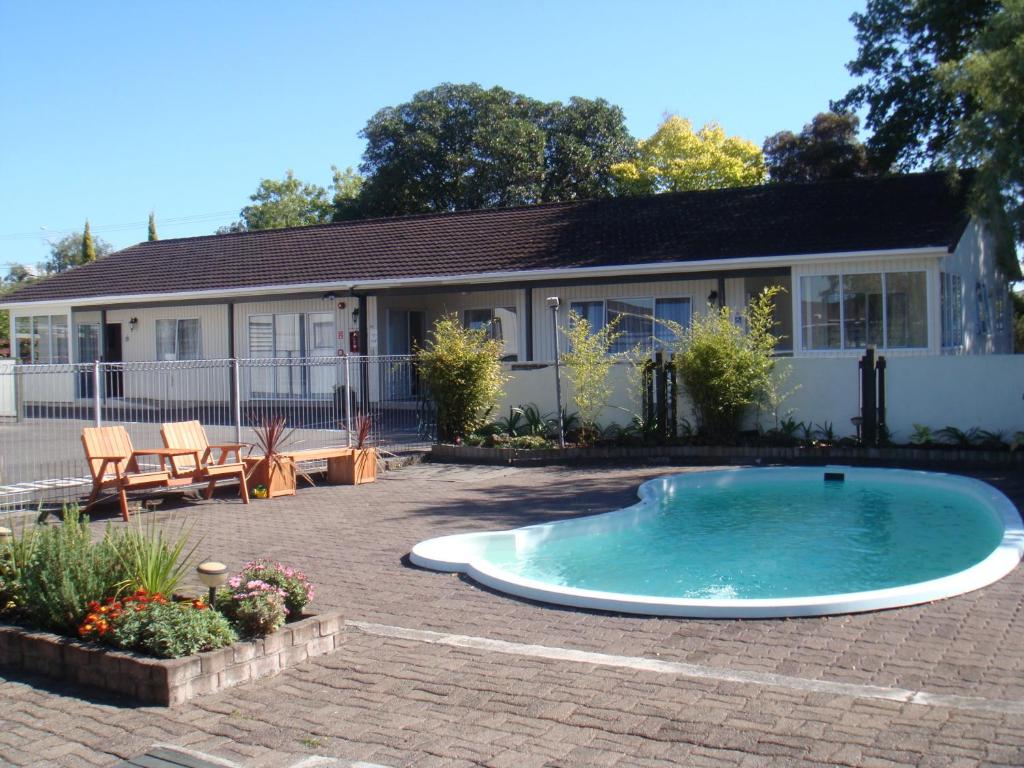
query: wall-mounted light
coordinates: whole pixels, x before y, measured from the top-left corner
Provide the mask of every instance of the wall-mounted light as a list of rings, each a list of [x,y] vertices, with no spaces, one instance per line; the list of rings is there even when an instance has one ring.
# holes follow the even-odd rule
[[[717,290],[712,290],[708,295],[707,300],[708,304],[712,304],[716,302],[719,295]]]
[[[333,291],[329,291],[322,296],[322,299],[332,301],[336,299],[336,293]]]
[[[135,330],[139,322],[137,317],[132,317],[129,321],[129,328],[132,332]]]

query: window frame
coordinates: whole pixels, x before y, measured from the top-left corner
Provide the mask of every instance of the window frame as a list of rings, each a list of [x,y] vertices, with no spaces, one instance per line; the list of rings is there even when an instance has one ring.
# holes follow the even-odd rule
[[[888,351],[901,351],[920,352],[929,350],[931,334],[928,319],[928,303],[929,299],[928,278],[929,270],[922,268],[912,268],[902,269],[897,268],[886,270],[842,270],[801,274],[796,278],[799,288],[798,305],[799,309],[800,347],[801,354],[822,355],[830,355],[862,352],[867,348],[849,346],[846,341],[846,294],[844,288],[845,277],[859,275],[879,275],[881,284],[883,322],[881,336],[884,343],[873,345],[876,349]],[[922,275],[925,304],[924,335],[924,344],[919,346],[889,346],[889,330],[890,312],[887,276],[896,274]],[[809,336],[806,332],[807,326],[804,321],[804,308],[809,299],[804,294],[804,281],[810,278],[837,278],[838,303],[839,311],[838,323],[839,331],[839,347],[808,347]]]
[[[651,301],[651,332],[648,337],[650,341],[646,349],[650,353],[667,350],[671,345],[668,340],[658,339],[656,330],[658,326],[658,308],[659,302],[675,301],[685,301],[688,307],[688,312],[685,327],[689,327],[693,318],[694,299],[692,294],[676,294],[664,296],[643,295],[615,296],[599,298],[590,298],[570,299],[568,303],[568,311],[565,318],[568,319],[568,312],[573,312],[573,305],[586,304],[601,304],[601,325],[593,330],[599,331],[607,325],[609,317],[608,302]],[[610,354],[622,354],[621,350]]]
[[[202,360],[202,336],[201,321],[199,317],[190,317],[188,318],[157,318],[154,322],[155,357],[161,362],[170,362]],[[181,357],[181,323],[190,323],[194,322],[195,334],[195,356]],[[172,357],[161,357],[160,350],[160,333],[159,328],[161,323],[174,323],[174,331],[173,335],[174,347]]]
[[[44,315],[19,315],[14,317],[11,330],[12,356],[19,364],[38,365],[61,365],[70,363],[70,331],[71,323],[67,314],[46,314]],[[28,359],[21,353],[21,345],[23,341],[27,343]],[[36,330],[45,320],[45,335]],[[41,342],[44,337],[46,344],[45,352],[41,347]],[[63,333],[55,333],[58,327],[63,329]],[[18,327],[27,324],[27,331]],[[59,344],[62,338],[63,345]]]

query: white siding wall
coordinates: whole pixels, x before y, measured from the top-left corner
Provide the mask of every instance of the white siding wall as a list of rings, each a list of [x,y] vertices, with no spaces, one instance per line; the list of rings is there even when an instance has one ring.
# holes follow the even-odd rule
[[[200,355],[202,359],[223,359],[228,357],[227,316],[227,304],[216,305],[170,306],[133,309],[111,309],[107,311],[107,323],[121,323],[123,362],[148,362],[156,360],[156,321],[163,320],[198,319],[200,332]],[[139,321],[133,330],[130,322],[134,318]],[[81,316],[76,314],[76,322],[83,322]]]
[[[976,222],[972,221],[968,227],[953,253],[942,259],[940,271],[960,275],[963,283],[963,314],[964,342],[961,348],[943,350],[948,354],[1013,353],[1012,304],[1008,296],[1009,286],[998,265],[992,240]],[[979,305],[976,287],[978,282],[984,283],[988,290],[991,315],[988,319],[988,333],[983,333],[979,323]],[[1003,308],[1001,322],[996,316],[998,306],[997,297],[1001,297]]]
[[[249,316],[260,314],[323,313],[332,312],[335,316],[336,338],[339,342],[336,346],[341,349],[343,341],[347,346],[348,330],[358,330],[358,321],[351,315],[358,306],[358,301],[355,297],[340,296],[332,300],[324,299],[318,296],[313,298],[301,298],[282,300],[236,303],[234,311],[236,355],[241,358],[249,357]],[[337,332],[343,332],[341,339],[337,339]]]
[[[897,356],[939,354],[941,341],[939,319],[939,261],[937,257],[912,257],[904,258],[891,257],[883,259],[827,260],[794,264],[792,272],[792,291],[794,354],[799,357],[858,357],[863,354],[863,349],[845,350],[803,350],[801,307],[801,278],[805,276],[823,275],[918,271],[926,272],[928,319],[928,346],[924,349],[904,349],[878,350],[886,355]]]

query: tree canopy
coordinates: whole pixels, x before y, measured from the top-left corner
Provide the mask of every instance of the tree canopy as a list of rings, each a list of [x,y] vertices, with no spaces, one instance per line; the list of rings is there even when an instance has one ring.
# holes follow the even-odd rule
[[[297,226],[304,226],[330,222],[333,208],[326,191],[322,186],[304,182],[296,178],[292,170],[288,170],[282,180],[266,178],[261,180],[255,193],[249,197],[252,204],[241,209],[239,221],[219,232],[274,229]]]
[[[602,100],[572,99],[569,104],[545,103],[499,87],[485,89],[477,84],[444,84],[416,94],[410,102],[378,110],[360,134],[368,141],[360,169],[366,177],[359,201],[364,215],[389,215],[497,207],[612,194],[610,166],[627,157],[632,144],[620,109]]]
[[[790,131],[782,131],[767,138],[762,148],[770,181],[788,183],[859,177],[871,174],[865,146],[857,138],[859,118],[851,113],[820,112],[798,135]]]
[[[611,171],[619,191],[626,194],[651,194],[670,191],[704,190],[761,184],[765,179],[765,166],[761,149],[754,143],[739,137],[727,136],[721,126],[711,122],[695,132],[690,121],[675,115],[667,117],[649,139],[638,142],[635,158],[613,165]]]
[[[832,107],[845,110],[867,108],[866,126],[874,132],[867,144],[872,163],[880,170],[909,170],[921,165],[977,167],[972,194],[973,211],[988,220],[997,236],[1000,259],[1009,276],[1019,275],[1014,244],[1024,242],[1024,209],[1022,205],[1022,153],[1021,146],[1024,81],[1024,0],[868,0],[865,11],[853,15],[859,56],[847,66],[853,76],[865,78]]]
[[[43,271],[48,274],[63,272],[112,253],[114,249],[110,244],[97,237],[92,237],[89,231],[89,243],[86,242],[86,232],[73,232],[50,245],[50,258],[42,266]]]

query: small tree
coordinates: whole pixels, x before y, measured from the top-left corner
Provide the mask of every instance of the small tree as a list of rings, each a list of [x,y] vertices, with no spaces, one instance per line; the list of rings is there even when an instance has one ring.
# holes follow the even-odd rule
[[[91,234],[90,225],[86,219],[82,239],[80,261],[81,264],[87,264],[96,261],[97,256],[96,251]]]
[[[479,426],[501,396],[506,378],[501,367],[502,343],[490,337],[486,329],[470,329],[463,327],[454,314],[438,318],[429,334],[426,347],[416,351],[416,364],[420,375],[437,407],[438,440],[451,440],[465,436]]]
[[[751,406],[767,404],[776,399],[775,361],[772,355],[779,338],[773,334],[773,302],[780,289],[772,286],[753,299],[741,314],[741,324],[734,322],[729,308],[712,309],[705,315],[694,318],[689,328],[684,330],[677,344],[675,360],[680,379],[692,402],[697,425],[706,436],[717,441],[729,441],[735,438],[746,410]]]
[[[155,212],[149,212],[148,225],[148,233],[147,240],[151,242],[159,240],[156,225]]]
[[[598,419],[611,398],[612,388],[608,381],[608,376],[616,358],[610,353],[612,345],[622,334],[616,330],[617,322],[613,321],[597,331],[592,328],[589,321],[574,312],[570,312],[568,326],[561,329],[568,342],[569,351],[562,355],[568,377],[573,384],[575,391],[574,400],[580,415],[581,429],[581,438],[586,444],[596,435],[598,428]]]

